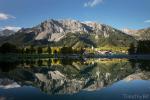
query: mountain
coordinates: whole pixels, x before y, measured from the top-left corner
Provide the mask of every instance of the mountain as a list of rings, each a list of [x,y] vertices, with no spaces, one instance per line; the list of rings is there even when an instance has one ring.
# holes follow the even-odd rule
[[[150,28],[147,28],[143,29],[137,30],[123,29],[122,31],[134,37],[138,40],[150,40]]]
[[[136,38],[139,40],[150,40],[150,28],[147,28],[139,30],[134,34],[136,34]]]
[[[7,42],[7,40],[5,40],[7,38],[12,35],[15,34],[15,31],[9,30],[8,29],[5,29],[5,30],[0,30],[0,41],[1,43],[0,44],[2,44],[3,42],[5,42],[5,41]],[[4,41],[5,40],[5,41]]]
[[[123,32],[129,35],[133,35],[134,36],[137,31],[138,33],[138,30],[134,30],[127,28],[125,28],[121,30],[123,31]]]
[[[14,35],[8,37],[4,39],[0,40],[1,43],[8,42],[12,42],[18,45],[29,45],[31,44],[38,45],[51,43],[51,45],[56,46],[69,46],[77,48],[78,47],[88,47],[95,46],[93,47],[108,46],[129,46],[131,42],[132,43],[136,41],[135,40],[132,36],[126,34],[121,31],[104,24],[101,24],[93,22],[88,23],[86,22],[79,22],[81,21],[66,19],[68,20],[57,20],[49,19],[51,20],[47,20],[36,26],[31,28],[23,28],[20,30]]]
[[[15,33],[15,31],[10,30],[6,29],[5,30],[1,30],[0,33],[0,37],[6,37],[11,35]]]
[[[30,85],[34,87],[38,88],[42,91],[45,92],[50,95],[50,94],[57,95],[77,93],[80,91],[96,91],[97,89],[101,89],[105,87],[109,86],[114,83],[121,80],[137,71],[140,72],[140,69],[133,67],[131,63],[126,59],[95,59],[97,60],[88,59],[84,61],[74,60],[73,61],[67,60],[67,62],[63,63],[63,59],[55,59],[55,62],[51,61],[53,59],[42,59],[44,60],[35,60],[34,59],[32,63],[30,63],[26,60],[20,61],[20,63],[12,62],[6,62],[0,63],[4,67],[0,67],[1,77],[0,81],[1,83],[1,88],[5,88],[9,86],[8,85],[12,88],[19,87],[26,85]],[[136,63],[137,66],[140,66],[139,63]],[[147,76],[148,77],[150,75],[145,75],[145,77]],[[13,83],[17,83],[18,84],[13,84]],[[22,65],[22,67],[18,66]],[[59,61],[60,63],[56,62]]]

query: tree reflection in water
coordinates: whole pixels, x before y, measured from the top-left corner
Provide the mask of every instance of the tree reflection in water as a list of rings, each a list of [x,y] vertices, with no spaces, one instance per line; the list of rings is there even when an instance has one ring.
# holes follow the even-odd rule
[[[143,71],[150,71],[150,60],[128,60],[131,62],[132,66],[138,68]]]
[[[24,60],[16,62],[1,62],[0,65],[0,74],[1,78],[8,78],[12,80],[15,80],[18,84],[23,85],[32,85],[32,86],[40,88],[43,92],[45,92],[49,94],[69,94],[76,93],[82,90],[92,91],[101,88],[105,87],[125,78],[126,77],[134,73],[136,70],[149,71],[150,67],[150,65],[149,61],[139,61],[124,59],[89,59],[85,60],[65,59],[34,59],[30,60],[24,59]]]

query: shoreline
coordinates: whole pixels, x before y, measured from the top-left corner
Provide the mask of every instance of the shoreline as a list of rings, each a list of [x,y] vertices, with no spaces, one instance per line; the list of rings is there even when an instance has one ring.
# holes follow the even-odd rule
[[[30,59],[46,59],[44,58],[53,59],[80,59],[78,60],[83,59],[84,59],[88,58],[86,59],[95,58],[101,58],[116,59],[122,59],[126,58],[124,59],[143,60],[150,60],[150,54],[133,54],[135,55],[122,54],[106,55],[89,55],[91,56],[87,55],[73,54],[69,55],[71,54],[63,55],[57,55],[41,54],[22,54],[24,55],[20,54],[0,54],[0,61],[7,60],[13,61],[14,60]]]

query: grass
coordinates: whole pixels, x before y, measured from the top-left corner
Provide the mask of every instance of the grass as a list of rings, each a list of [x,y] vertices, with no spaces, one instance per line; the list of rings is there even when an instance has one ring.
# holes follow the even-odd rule
[[[114,46],[110,47],[104,46],[106,47],[100,47],[96,49],[101,50],[105,50],[118,51],[128,51],[129,47],[112,47]]]

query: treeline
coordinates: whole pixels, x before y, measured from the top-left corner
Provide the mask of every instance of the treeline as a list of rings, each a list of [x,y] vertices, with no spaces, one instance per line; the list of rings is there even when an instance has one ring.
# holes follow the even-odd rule
[[[44,47],[38,46],[36,46],[36,47],[32,45],[27,47],[18,47],[13,44],[9,43],[4,43],[4,44],[0,46],[0,53],[2,54],[11,53],[26,54],[40,54],[44,53],[51,54],[82,54],[84,53],[84,49],[83,48],[77,49],[72,49],[72,47],[64,47],[58,48],[56,46],[54,50],[53,47],[51,47],[48,45]]]
[[[14,45],[9,43],[4,43],[4,44],[0,46],[0,53],[4,54],[7,53],[19,53],[20,51],[19,47],[18,49],[17,46]]]
[[[129,54],[150,54],[150,40],[142,40],[138,41],[137,45],[133,44],[131,44],[129,50],[128,49]]]

